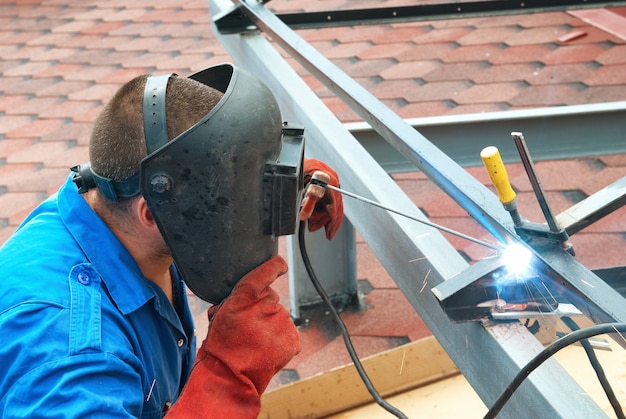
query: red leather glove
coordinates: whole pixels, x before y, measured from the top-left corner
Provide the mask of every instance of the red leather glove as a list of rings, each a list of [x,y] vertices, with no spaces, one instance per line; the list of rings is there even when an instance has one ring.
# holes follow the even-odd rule
[[[287,272],[287,264],[281,256],[276,255],[246,275],[235,287],[231,295],[219,305],[211,307],[208,312],[210,324],[207,336],[198,352],[197,360],[189,379],[179,398],[167,414],[166,418],[257,418],[260,411],[260,398],[273,376],[301,351],[300,336],[287,311],[279,302],[278,294],[269,287],[278,277]]]
[[[312,214],[308,220],[308,228],[310,232],[316,231],[323,227],[325,228],[326,237],[329,241],[333,238],[340,226],[343,219],[343,202],[341,193],[327,189],[323,197],[318,201]],[[304,179],[305,187],[309,182],[314,172],[321,171],[329,175],[330,179],[328,184],[335,187],[340,187],[338,176],[334,170],[324,163],[315,159],[304,159]]]

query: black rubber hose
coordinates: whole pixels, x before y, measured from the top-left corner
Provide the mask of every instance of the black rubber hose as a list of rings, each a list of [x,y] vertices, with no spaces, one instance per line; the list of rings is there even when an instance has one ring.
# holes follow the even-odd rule
[[[557,340],[548,346],[537,355],[520,371],[487,413],[484,417],[486,419],[494,419],[513,394],[530,373],[540,366],[544,362],[560,350],[572,344],[584,339],[598,335],[619,332],[626,332],[626,323],[608,323],[593,326],[575,331],[568,334]]]
[[[344,323],[329,297],[322,286],[313,270],[306,248],[304,234],[306,226],[305,222],[301,221],[299,227],[298,238],[301,255],[308,274],[317,292],[328,307],[343,338],[347,349],[357,371],[368,391],[376,402],[380,406],[398,418],[403,419],[409,419],[406,415],[383,399],[375,388],[369,377],[365,371],[357,355],[354,347],[351,341],[349,333]]]
[[[622,408],[610,384],[602,366],[598,359],[596,354],[590,342],[586,339],[581,339],[580,343],[584,349],[600,383],[618,419],[626,419]],[[564,316],[561,319],[566,326],[572,331],[580,330],[579,326],[570,317]]]

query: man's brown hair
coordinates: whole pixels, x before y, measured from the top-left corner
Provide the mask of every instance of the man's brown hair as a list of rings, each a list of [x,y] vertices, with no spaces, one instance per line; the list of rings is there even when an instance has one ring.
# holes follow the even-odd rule
[[[92,169],[100,175],[118,181],[124,180],[139,172],[141,160],[147,155],[144,133],[143,114],[143,98],[147,75],[142,75],[133,79],[120,88],[113,97],[104,107],[95,121],[90,141],[89,152]],[[222,96],[221,92],[194,80],[187,78],[173,76],[169,79],[166,94],[166,121],[169,141],[192,126],[210,111],[218,103]],[[111,210],[120,209],[126,200],[118,203],[110,202],[103,203]]]

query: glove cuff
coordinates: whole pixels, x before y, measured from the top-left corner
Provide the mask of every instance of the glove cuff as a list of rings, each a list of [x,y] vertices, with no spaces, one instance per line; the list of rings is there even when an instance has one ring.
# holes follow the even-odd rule
[[[192,371],[189,379],[176,403],[172,407],[166,416],[167,419],[186,418],[229,417],[245,419],[253,419],[257,418],[261,408],[261,395],[253,383],[245,377],[235,373],[223,362],[209,354],[201,348],[198,354],[199,358]]]

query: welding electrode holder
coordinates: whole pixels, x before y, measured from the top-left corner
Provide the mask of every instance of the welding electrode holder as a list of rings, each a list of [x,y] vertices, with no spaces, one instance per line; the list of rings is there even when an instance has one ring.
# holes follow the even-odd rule
[[[301,207],[299,213],[299,220],[304,221],[310,218],[318,201],[325,195],[327,185],[330,180],[330,176],[326,173],[321,171],[315,171],[312,176],[311,179],[304,192]]]

